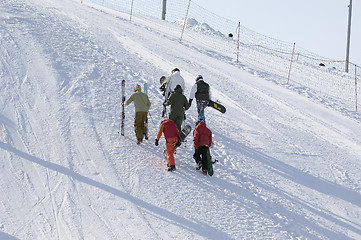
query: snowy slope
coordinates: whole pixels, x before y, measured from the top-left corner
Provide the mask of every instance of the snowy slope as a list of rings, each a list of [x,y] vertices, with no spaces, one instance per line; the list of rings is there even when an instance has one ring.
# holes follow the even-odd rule
[[[237,64],[223,50],[220,36],[202,35],[202,39],[219,42],[219,52],[212,51],[197,40],[202,33],[191,31],[179,42],[181,26],[151,18],[133,17],[130,23],[128,15],[76,0],[51,1],[47,0],[5,0],[0,3],[0,217],[0,239],[361,239],[361,119],[359,113],[342,112],[341,103],[332,106],[333,98],[308,94],[327,90],[327,84],[322,84],[322,89],[312,89],[303,95],[296,86],[277,84],[274,80],[278,75],[266,72],[271,66]],[[191,140],[180,148],[175,156],[177,171],[170,173],[166,171],[166,163],[163,157],[164,139],[155,148],[154,139],[161,119],[162,97],[158,90],[160,76],[166,75],[177,66],[185,78],[187,97],[197,74],[202,74],[205,80],[210,83],[214,97],[227,107],[227,114],[221,114],[212,109],[206,109],[207,124],[214,133],[214,146],[210,152],[219,162],[214,165],[215,176],[204,176],[195,170]],[[120,79],[126,79],[128,97],[135,83],[150,84],[149,94],[152,105],[150,113],[150,140],[140,146],[136,146],[133,128],[134,107],[126,107],[126,137],[118,135],[120,119]],[[193,126],[196,118],[196,110],[193,106],[187,113],[187,122]],[[302,74],[297,74],[292,81],[303,83]],[[260,69],[263,74],[258,74],[253,69]]]

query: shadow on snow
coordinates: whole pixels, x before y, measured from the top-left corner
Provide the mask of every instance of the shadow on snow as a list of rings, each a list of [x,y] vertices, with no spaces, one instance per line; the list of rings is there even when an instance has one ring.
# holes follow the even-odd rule
[[[183,228],[209,239],[230,239],[227,233],[225,233],[215,228],[211,227],[205,223],[199,222],[193,222],[175,214],[166,210],[148,203],[138,198],[132,196],[117,189],[86,177],[79,174],[67,168],[54,163],[48,162],[18,150],[8,144],[0,142],[0,147],[7,151],[11,152],[20,157],[27,160],[40,165],[54,171],[61,173],[81,182],[87,184],[124,199],[157,216],[177,226],[182,226]]]

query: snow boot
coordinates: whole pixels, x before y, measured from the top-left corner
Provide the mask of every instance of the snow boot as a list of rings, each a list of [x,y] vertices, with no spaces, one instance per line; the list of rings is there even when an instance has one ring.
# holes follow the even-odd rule
[[[197,164],[196,170],[200,170],[202,166],[202,162],[200,160]]]
[[[176,169],[175,165],[172,165],[168,167],[168,171],[172,171],[176,170]]]

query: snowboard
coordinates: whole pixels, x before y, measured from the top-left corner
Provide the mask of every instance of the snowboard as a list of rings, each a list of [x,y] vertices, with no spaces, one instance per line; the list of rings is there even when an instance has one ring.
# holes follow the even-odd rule
[[[165,92],[166,86],[166,77],[164,76],[163,75],[160,79],[160,85],[161,85],[160,89],[162,93],[163,97]]]
[[[208,166],[208,175],[211,176],[212,176],[214,172],[213,173],[213,168],[212,155],[211,157],[209,147],[207,152]]]
[[[174,147],[173,151],[175,154],[177,149],[181,144],[181,143],[185,141],[186,137],[188,136],[192,129],[190,125],[185,125],[179,134],[179,139],[178,144]]]
[[[145,128],[145,133],[144,135],[146,136],[144,136],[147,141],[148,139],[148,117],[147,115],[144,126]],[[144,92],[147,96],[148,94],[148,84],[146,83],[144,83]]]
[[[180,142],[184,142],[185,138],[188,136],[192,129],[190,125],[185,125],[179,134],[179,138]]]
[[[209,106],[221,112],[221,113],[225,113],[226,112],[226,108],[221,104],[217,102],[211,101],[213,100],[208,100],[208,106]]]
[[[166,101],[165,90],[166,92],[167,84],[166,77],[164,76],[163,75],[160,79],[160,85],[161,85],[160,89],[162,93],[162,94],[165,98],[164,102]],[[162,118],[166,118],[166,106],[163,105],[162,116]]]

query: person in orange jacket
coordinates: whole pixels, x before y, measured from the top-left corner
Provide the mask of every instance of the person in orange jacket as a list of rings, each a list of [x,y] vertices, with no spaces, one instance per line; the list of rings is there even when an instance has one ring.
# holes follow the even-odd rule
[[[193,132],[193,143],[195,150],[193,157],[197,164],[198,165],[197,170],[202,169],[203,174],[207,174],[207,172],[209,173],[208,169],[213,166],[208,166],[209,148],[212,144],[212,132],[207,128],[206,123],[202,121],[198,123]],[[213,174],[213,170],[210,174],[211,175]]]
[[[168,164],[168,171],[172,171],[176,169],[175,164],[173,152],[174,147],[177,146],[179,133],[176,124],[171,120],[167,119],[162,122],[159,129],[157,136],[155,140],[155,145],[158,146],[159,144],[159,140],[163,133],[166,141],[166,153]]]

